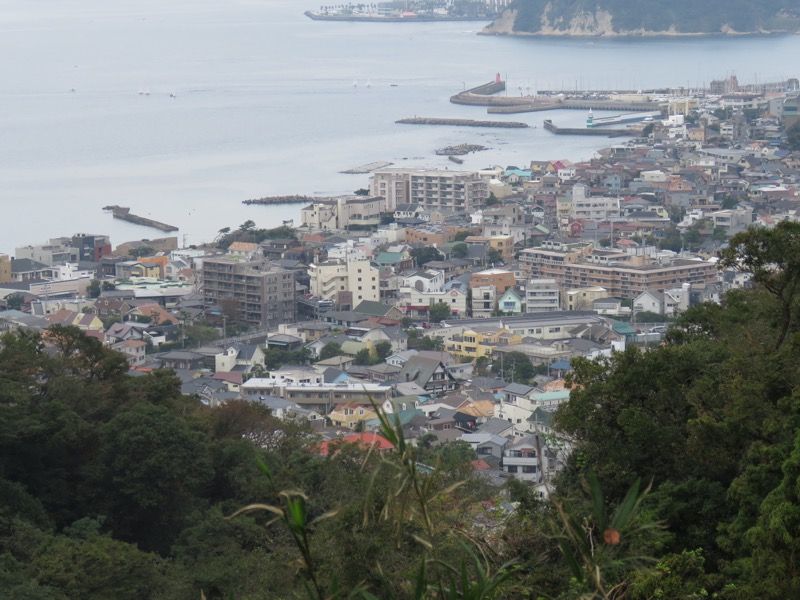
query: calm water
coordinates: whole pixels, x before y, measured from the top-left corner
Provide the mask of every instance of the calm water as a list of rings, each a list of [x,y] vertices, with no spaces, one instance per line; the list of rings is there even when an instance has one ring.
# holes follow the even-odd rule
[[[412,116],[485,118],[483,109],[450,105],[448,97],[459,90],[491,80],[498,71],[509,80],[509,93],[538,88],[596,88],[698,85],[736,72],[740,82],[775,80],[796,76],[785,57],[800,56],[800,37],[608,40],[524,39],[476,36],[481,23],[387,24],[313,22],[302,15],[306,0],[227,1],[143,0],[4,0],[0,19],[0,251],[12,253],[15,246],[82,231],[111,234],[113,243],[161,235],[158,231],[117,222],[100,209],[107,204],[127,205],[137,213],[177,225],[188,244],[209,240],[221,228],[252,219],[265,228],[299,216],[299,206],[249,207],[240,204],[245,198],[298,193],[327,195],[351,192],[367,185],[368,177],[338,174],[342,170],[379,159],[409,166],[453,167],[446,159],[432,155],[436,148],[457,143],[480,143],[491,149],[466,157],[464,168],[474,169],[494,164],[523,166],[532,159],[588,158],[608,140],[588,138],[555,138],[541,129],[542,115],[512,115],[509,120],[524,120],[538,128],[525,130],[486,130],[395,125],[395,119]],[[579,125],[586,117],[578,111],[562,111],[546,115],[561,125]]]

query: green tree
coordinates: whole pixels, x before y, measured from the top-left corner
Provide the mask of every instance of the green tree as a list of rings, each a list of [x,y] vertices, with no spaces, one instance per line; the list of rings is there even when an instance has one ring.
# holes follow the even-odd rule
[[[460,242],[461,243],[454,244],[451,250],[451,255],[456,258],[464,258],[468,252],[468,247],[466,243]]]
[[[101,293],[101,284],[99,280],[93,279],[90,283],[87,289],[87,296],[90,298],[98,298]]]
[[[392,353],[393,350],[391,342],[385,340],[376,343],[375,346],[376,359],[378,363],[384,362]]]
[[[368,348],[363,348],[357,352],[354,358],[354,363],[357,365],[361,365],[363,366],[372,364],[373,360],[370,352]]]
[[[800,151],[800,122],[797,122],[791,127],[786,131],[786,145],[787,149],[794,151]]]
[[[775,344],[778,349],[783,343],[794,321],[793,308],[800,283],[800,223],[782,221],[772,229],[757,227],[751,227],[731,238],[728,246],[719,253],[721,265],[751,274],[753,282],[773,295],[780,305],[781,329]]]
[[[428,246],[429,247],[425,247],[412,249],[410,252],[416,266],[421,267],[429,262],[442,260],[443,256],[436,248]]]
[[[208,483],[213,475],[209,458],[207,442],[202,434],[194,431],[167,408],[142,403],[119,413],[101,428],[99,458],[97,469],[98,484],[97,493],[98,508],[108,516],[108,523],[117,538],[137,543],[143,549],[166,552],[193,511],[199,507],[198,495]]]
[[[490,264],[503,264],[503,258],[500,252],[494,248],[488,248],[486,252],[486,262]]]
[[[152,247],[146,246],[136,248],[132,249],[129,253],[133,258],[139,258],[149,256],[155,253],[155,251]]]
[[[341,346],[337,343],[333,342],[327,342],[320,350],[318,360],[324,360],[338,356],[342,354]]]
[[[155,555],[143,552],[133,545],[103,536],[96,535],[83,539],[72,539],[62,536],[55,538],[35,557],[31,566],[38,580],[43,584],[59,590],[67,598],[81,598],[146,600],[167,597],[173,585],[166,576],[167,563]]]
[[[459,231],[455,234],[454,241],[457,242],[462,242],[472,235],[474,234],[470,231],[466,230],[461,230],[463,231]]]
[[[450,306],[446,303],[442,302],[437,302],[430,307],[429,312],[430,321],[434,323],[439,323],[443,320],[449,318],[451,314]]]
[[[495,359],[492,364],[492,372],[499,375],[507,380],[522,383],[526,383],[536,375],[535,370],[530,360],[523,352],[513,351],[501,354],[502,358]]]

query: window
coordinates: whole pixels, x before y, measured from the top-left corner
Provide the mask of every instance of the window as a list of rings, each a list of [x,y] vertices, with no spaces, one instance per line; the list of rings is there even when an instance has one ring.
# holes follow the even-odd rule
[[[522,472],[525,473],[536,473],[537,471],[537,467],[535,466],[529,466],[525,465],[527,466],[522,466]]]
[[[518,471],[518,467],[515,465],[511,466],[506,466],[507,472],[510,473],[517,473]]]

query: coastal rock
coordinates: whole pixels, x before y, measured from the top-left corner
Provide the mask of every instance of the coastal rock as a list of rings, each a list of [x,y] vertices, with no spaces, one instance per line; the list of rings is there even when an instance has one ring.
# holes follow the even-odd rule
[[[516,0],[498,18],[480,33],[490,35],[589,36],[653,36],[744,35],[800,32],[800,0],[776,0],[768,3],[757,0],[711,0],[701,3],[691,0],[675,0],[667,4],[656,0],[641,0],[635,3],[625,0],[599,0],[589,8],[580,0]]]

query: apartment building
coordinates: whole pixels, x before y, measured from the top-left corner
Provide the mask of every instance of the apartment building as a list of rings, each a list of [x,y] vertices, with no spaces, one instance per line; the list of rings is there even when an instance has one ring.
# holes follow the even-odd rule
[[[417,204],[427,209],[439,209],[457,212],[471,212],[484,205],[489,196],[489,183],[476,172],[467,171],[427,170],[392,168],[375,171],[370,180],[370,193],[375,196],[383,196],[386,200],[387,210],[394,210],[398,204]]]
[[[203,290],[205,301],[209,303],[232,302],[236,309],[238,318],[243,321],[264,328],[277,328],[278,324],[296,321],[297,317],[295,280],[292,271],[277,267],[262,259],[250,260],[227,256],[218,258],[208,258],[203,261]]]
[[[589,196],[587,192],[587,187],[583,185],[575,185],[572,191],[571,216],[573,220],[578,219],[601,221],[606,221],[610,219],[620,217],[620,199],[616,197]]]
[[[527,313],[557,311],[561,311],[560,292],[559,285],[555,279],[531,279],[525,285],[525,309]]]
[[[301,222],[311,230],[332,231],[359,227],[360,228],[372,227],[380,225],[382,213],[386,211],[386,203],[384,198],[350,195],[315,202],[301,209]]]
[[[563,245],[559,248],[553,244],[546,246],[522,250],[519,257],[521,272],[525,278],[547,278],[556,280],[561,288],[603,287],[610,297],[633,298],[647,290],[660,290],[677,287],[684,283],[704,284],[716,282],[718,270],[715,263],[691,259],[664,259],[661,263],[654,257],[646,255],[636,255],[613,251],[591,251],[591,245]]]
[[[308,271],[310,279],[310,292],[315,296],[331,299],[340,307],[347,304],[353,307],[366,300],[380,302],[379,270],[371,265],[369,260],[330,260],[320,263],[314,263],[309,266]]]
[[[252,378],[242,384],[241,389],[242,396],[246,399],[254,399],[260,396],[275,395],[296,403],[304,408],[313,410],[322,415],[327,415],[338,405],[347,404],[370,405],[373,401],[379,405],[392,397],[392,387],[384,384],[363,382],[353,383],[288,383],[284,380],[268,378]]]

